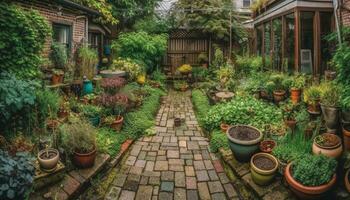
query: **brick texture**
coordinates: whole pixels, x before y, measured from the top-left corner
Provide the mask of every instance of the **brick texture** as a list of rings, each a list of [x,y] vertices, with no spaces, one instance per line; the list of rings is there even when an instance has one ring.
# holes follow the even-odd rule
[[[343,5],[341,9],[341,18],[342,24],[346,26],[350,26],[350,0],[343,0]]]

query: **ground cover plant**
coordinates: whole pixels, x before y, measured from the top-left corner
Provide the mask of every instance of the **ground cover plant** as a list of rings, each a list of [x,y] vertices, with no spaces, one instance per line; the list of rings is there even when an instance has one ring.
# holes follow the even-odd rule
[[[207,116],[207,113],[211,106],[210,106],[208,98],[204,92],[198,89],[196,89],[192,91],[192,101],[194,105],[196,113],[197,118],[200,124],[203,125],[205,117]]]
[[[233,125],[243,124],[246,125],[251,125],[256,127],[262,129],[267,125],[281,126],[283,122],[282,111],[271,104],[258,100],[253,97],[249,96],[237,96],[229,102],[220,104],[214,106],[208,111],[207,115],[204,120],[204,127],[208,130],[213,130],[219,127],[222,122]]]

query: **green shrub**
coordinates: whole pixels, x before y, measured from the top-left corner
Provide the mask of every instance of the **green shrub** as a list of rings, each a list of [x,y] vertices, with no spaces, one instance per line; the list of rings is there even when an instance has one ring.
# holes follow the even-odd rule
[[[59,93],[55,91],[51,91],[47,89],[43,89],[45,90],[38,90],[36,94],[36,105],[38,117],[38,121],[42,128],[45,123],[45,121],[48,117],[55,118],[56,118],[61,104],[62,100]]]
[[[311,155],[307,155],[293,162],[292,167],[292,177],[302,184],[306,186],[319,186],[328,183],[332,178],[335,173],[337,165],[337,161],[332,158],[328,158],[323,155],[316,155],[318,156]]]
[[[210,150],[213,152],[217,152],[222,146],[225,149],[229,149],[228,139],[227,138],[226,134],[219,130],[215,130],[217,131],[212,132],[211,136],[210,145]]]
[[[87,76],[87,77],[90,81],[95,75],[97,65],[99,61],[97,52],[93,49],[90,48],[86,45],[82,45],[84,46],[79,47],[78,52],[78,56],[76,64],[77,64],[77,77],[82,78],[83,76]]]
[[[30,123],[30,120],[32,108],[35,104],[35,89],[34,82],[21,80],[17,79],[14,75],[4,72],[0,74],[0,130],[4,131],[4,133],[10,131],[10,129],[15,128],[18,130],[25,129],[29,129],[28,123]]]
[[[208,110],[210,110],[210,107],[208,98],[204,92],[200,90],[196,89],[192,91],[192,101],[196,112],[197,118],[199,122],[202,125],[204,123],[204,119],[207,114]]]
[[[38,78],[40,71],[40,65],[42,61],[40,54],[47,37],[51,37],[51,29],[44,17],[42,17],[37,11],[26,11],[16,5],[2,1],[0,4],[0,57],[0,71],[5,71],[13,73],[19,77],[24,78]]]
[[[234,99],[227,103],[219,104],[214,106],[208,111],[206,116],[204,120],[204,127],[208,130],[213,130],[219,127],[221,122],[225,122],[234,125],[238,124],[251,125],[256,127],[259,129],[263,129],[266,125],[270,125],[281,126],[283,123],[281,110],[275,106],[258,100],[252,97],[242,97],[238,96],[234,98]]]
[[[68,62],[68,59],[67,50],[64,44],[54,42],[51,46],[51,50],[50,57],[52,61],[53,62],[55,67],[58,68],[64,69]]]
[[[139,31],[141,32],[136,32],[122,33],[117,40],[113,42],[112,47],[117,53],[119,57],[125,58],[129,58],[145,67],[146,67],[147,72],[153,72],[154,67],[158,66],[162,58],[166,51],[168,35],[164,34],[155,35],[146,33],[147,32]]]
[[[117,155],[119,153],[121,146],[126,139],[127,139],[127,135],[123,134],[118,134],[113,130],[106,128],[102,128],[100,129],[99,129],[97,134],[96,135],[96,140],[98,148],[98,151],[102,153],[107,153],[112,156],[112,157]]]
[[[23,152],[18,152],[15,156],[11,156],[6,152],[0,149],[0,199],[27,199],[34,179],[34,168],[33,163],[34,159],[29,153]]]
[[[242,74],[249,75],[247,74],[252,74],[258,71],[262,68],[263,63],[262,62],[262,57],[258,56],[253,57],[251,56],[237,56],[236,61],[235,68],[237,72],[237,73]]]

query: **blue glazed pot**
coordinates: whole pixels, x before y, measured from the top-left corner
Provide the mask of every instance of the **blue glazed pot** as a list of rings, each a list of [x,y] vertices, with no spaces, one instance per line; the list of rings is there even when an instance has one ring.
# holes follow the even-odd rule
[[[89,122],[94,126],[96,127],[99,126],[100,122],[100,116],[94,116],[96,117],[91,117],[89,118]]]
[[[227,131],[227,135],[230,148],[235,158],[240,162],[248,162],[254,154],[258,152],[259,150],[259,146],[260,142],[263,138],[263,135],[260,130],[256,129],[255,127],[243,125],[236,125],[238,126],[233,126],[228,129]],[[243,127],[249,129],[254,130],[260,134],[257,138],[250,140],[241,140],[237,138],[234,138],[230,135],[231,131],[236,131],[236,129],[240,128]]]
[[[93,85],[91,81],[89,80],[84,80],[83,83],[83,95],[91,94],[93,91]]]

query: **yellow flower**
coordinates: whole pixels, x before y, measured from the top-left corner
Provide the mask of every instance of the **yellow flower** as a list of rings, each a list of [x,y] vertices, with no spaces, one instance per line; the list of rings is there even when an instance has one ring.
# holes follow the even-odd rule
[[[181,66],[178,68],[178,72],[179,71],[182,73],[187,73],[192,71],[192,69],[191,65],[187,64],[185,64]]]
[[[141,84],[142,86],[144,84],[146,80],[146,76],[144,75],[138,75],[137,79],[137,83]]]

